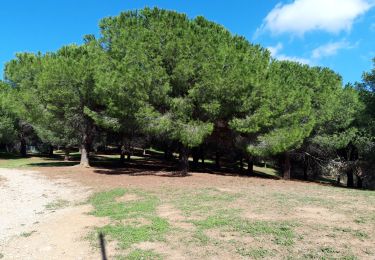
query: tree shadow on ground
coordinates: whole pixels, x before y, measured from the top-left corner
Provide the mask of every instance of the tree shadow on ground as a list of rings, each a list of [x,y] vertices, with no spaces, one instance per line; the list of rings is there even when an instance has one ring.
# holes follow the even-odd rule
[[[151,175],[163,177],[186,177],[190,175],[182,176],[178,170],[178,165],[177,161],[169,161],[163,160],[159,157],[155,158],[150,156],[147,156],[133,160],[127,161],[123,164],[121,164],[119,159],[113,158],[109,161],[104,159],[100,160],[93,160],[91,164],[95,168],[94,172],[98,174],[113,175],[144,176],[147,175]],[[224,165],[219,168],[215,168],[215,165],[207,163],[203,166],[199,164],[190,163],[190,172],[227,176],[232,176],[248,178],[254,177],[278,180],[280,177],[263,173],[259,171],[254,171],[254,174],[250,175],[245,174],[246,171],[241,171],[228,165]]]
[[[25,166],[36,167],[65,167],[77,165],[77,162],[73,161],[56,161],[52,162],[43,162],[33,163],[29,163]]]

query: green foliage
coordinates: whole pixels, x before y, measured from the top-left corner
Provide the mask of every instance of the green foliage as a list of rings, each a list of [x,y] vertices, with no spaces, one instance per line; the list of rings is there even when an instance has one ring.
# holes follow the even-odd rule
[[[354,145],[361,150],[363,155],[373,150],[374,122],[374,70],[364,74],[364,82],[355,88],[348,86],[343,89],[341,77],[328,68],[312,67],[289,61],[279,61],[271,59],[269,51],[260,46],[249,43],[244,37],[233,35],[222,26],[200,17],[189,19],[185,14],[154,8],[146,8],[141,10],[124,12],[116,16],[102,19],[100,23],[101,34],[98,39],[91,35],[86,36],[82,45],[65,46],[55,52],[34,54],[22,53],[5,65],[5,81],[13,89],[5,91],[6,87],[1,87],[0,128],[0,141],[5,142],[15,138],[15,118],[30,123],[42,141],[49,144],[67,147],[79,146],[89,151],[98,135],[105,135],[122,145],[135,137],[151,137],[180,147],[186,161],[188,150],[210,142],[218,149],[221,139],[228,139],[226,144],[234,147],[240,155],[271,156],[295,150],[309,152],[320,149],[330,151],[333,155],[335,150]],[[13,100],[5,105],[4,100]]]
[[[4,83],[0,81],[0,143],[5,143],[5,144],[13,142],[17,137],[17,119],[15,114],[13,110],[12,109],[10,95],[11,90],[9,86]]]
[[[251,154],[263,156],[281,153],[299,147],[307,136],[311,133],[315,120],[312,114],[312,104],[311,91],[307,86],[311,79],[310,67],[293,62],[285,61],[272,61],[268,69],[268,77],[264,79],[263,83],[256,92],[258,101],[240,117],[233,118],[230,123],[231,128],[239,132],[249,136],[249,144],[247,149]],[[247,107],[243,104],[242,107]]]

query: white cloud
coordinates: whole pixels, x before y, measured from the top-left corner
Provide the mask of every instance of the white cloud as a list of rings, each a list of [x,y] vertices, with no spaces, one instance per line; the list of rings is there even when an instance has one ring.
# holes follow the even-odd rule
[[[270,52],[272,56],[276,56],[279,52],[279,51],[283,49],[283,47],[282,43],[279,43],[275,46],[271,46],[267,47],[267,48]]]
[[[333,56],[337,54],[339,50],[344,49],[351,49],[357,46],[359,44],[358,43],[353,45],[348,42],[344,40],[341,41],[328,43],[317,48],[312,51],[312,58],[317,59],[319,59],[323,57]]]
[[[265,18],[262,26],[258,30],[256,35],[263,31],[269,31],[274,34],[291,33],[302,37],[306,32],[317,30],[321,30],[331,33],[336,33],[347,30],[350,30],[355,19],[362,15],[372,7],[375,5],[375,0],[294,0],[293,2],[286,4],[279,3]]]
[[[285,55],[280,53],[280,52],[283,48],[283,44],[281,43],[279,43],[275,46],[271,46],[267,47],[273,57],[278,60],[287,60],[297,62],[304,64],[311,64],[311,62],[309,59],[292,56]]]

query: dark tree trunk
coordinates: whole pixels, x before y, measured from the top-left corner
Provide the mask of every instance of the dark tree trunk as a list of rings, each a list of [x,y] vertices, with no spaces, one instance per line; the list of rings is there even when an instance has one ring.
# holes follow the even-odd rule
[[[64,151],[64,161],[69,161],[70,159],[70,152],[68,148],[65,148]]]
[[[220,169],[220,153],[217,151],[215,155],[215,167],[218,169]]]
[[[201,165],[203,168],[205,165],[205,155],[204,150],[202,145],[200,148]]]
[[[5,145],[7,153],[10,153],[11,151],[11,150],[8,144]]]
[[[198,167],[199,159],[198,147],[197,149],[196,147],[192,149],[192,151],[193,163],[194,167]]]
[[[21,138],[20,145],[20,153],[22,157],[26,157],[27,156],[26,143],[25,139],[23,138]]]
[[[357,176],[357,188],[363,188],[363,184],[362,179],[361,177]]]
[[[172,161],[173,157],[173,154],[169,148],[170,147],[166,147],[164,151],[164,159],[167,161]]]
[[[304,167],[303,171],[304,177],[303,175],[304,179],[304,180],[308,180],[308,174],[309,164],[309,160],[306,156],[305,154],[304,159]]]
[[[254,163],[252,155],[251,157],[250,155],[247,159],[248,168],[247,169],[247,174],[251,176],[254,175],[254,171],[253,169]]]
[[[188,160],[189,152],[188,148],[182,146],[180,150],[180,154],[179,167],[180,173],[182,176],[186,176],[189,170],[189,164]]]
[[[241,174],[242,173],[244,168],[243,156],[241,156],[240,159],[240,167],[239,165],[240,169]]]
[[[130,161],[131,159],[131,152],[130,150],[127,154],[127,161]]]
[[[283,179],[288,180],[290,180],[291,176],[291,166],[289,153],[286,152],[284,155],[283,162]]]
[[[54,154],[54,149],[53,145],[50,145],[49,148],[49,155],[51,158]]]
[[[351,169],[349,169],[347,173],[347,187],[353,188],[354,186],[354,179],[353,170]]]
[[[120,164],[124,164],[125,162],[125,146],[122,144],[120,147]]]

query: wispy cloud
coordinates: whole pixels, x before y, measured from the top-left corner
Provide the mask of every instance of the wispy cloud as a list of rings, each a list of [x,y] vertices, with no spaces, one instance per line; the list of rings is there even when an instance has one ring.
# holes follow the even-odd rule
[[[287,60],[297,62],[304,64],[311,64],[311,61],[308,59],[294,56],[290,56],[280,53],[280,50],[281,52],[283,48],[283,44],[281,43],[279,43],[275,46],[270,46],[266,48],[270,51],[270,52],[272,56],[273,57],[278,60]]]
[[[344,40],[336,42],[332,42],[322,45],[318,47],[312,51],[312,58],[315,59],[319,59],[324,57],[333,56],[337,54],[340,50],[347,49],[351,49],[356,47],[359,43],[357,42],[356,44],[352,44],[345,40]]]
[[[350,30],[355,20],[366,12],[375,5],[374,0],[294,0],[293,2],[286,4],[277,4],[265,18],[261,27],[257,30],[256,35],[265,31],[269,31],[273,34],[277,34],[290,33],[294,35],[303,36],[306,32],[318,30],[325,31],[331,33],[336,33],[347,30]]]

